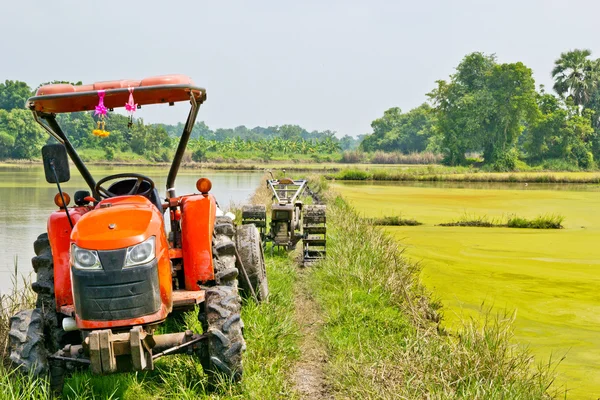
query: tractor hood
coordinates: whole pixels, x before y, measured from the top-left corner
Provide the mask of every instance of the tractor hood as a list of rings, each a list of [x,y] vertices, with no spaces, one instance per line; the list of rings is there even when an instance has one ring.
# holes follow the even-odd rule
[[[163,226],[163,218],[155,206],[145,198],[140,196],[122,196],[101,201],[95,209],[85,214],[75,225],[71,235],[71,241],[81,248],[93,250],[109,250],[125,248],[140,243],[153,235],[159,235]]]

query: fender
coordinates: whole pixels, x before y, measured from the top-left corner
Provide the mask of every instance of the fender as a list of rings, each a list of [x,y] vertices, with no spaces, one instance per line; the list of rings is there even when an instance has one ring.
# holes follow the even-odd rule
[[[56,303],[56,309],[60,312],[61,306],[69,305],[73,305],[73,298],[70,271],[70,236],[72,230],[67,217],[65,210],[61,209],[53,212],[48,219],[47,228],[53,259],[54,279],[54,287]],[[88,207],[74,207],[69,209],[69,214],[74,225],[78,222],[81,217],[91,209]]]
[[[214,279],[214,273],[212,251],[212,243],[213,233],[216,215],[216,202],[213,195],[209,194],[207,195],[195,195],[182,197],[181,201],[182,219],[182,239],[183,265],[185,281],[185,289],[196,291],[200,290],[199,282],[203,283]]]

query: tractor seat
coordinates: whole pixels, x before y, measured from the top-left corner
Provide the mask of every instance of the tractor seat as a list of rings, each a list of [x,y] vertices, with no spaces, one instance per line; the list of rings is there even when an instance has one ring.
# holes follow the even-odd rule
[[[124,179],[126,180],[119,181],[112,184],[108,187],[109,191],[117,195],[127,195],[134,186],[137,181],[136,179]],[[146,197],[156,206],[161,213],[163,212],[162,203],[157,189],[155,187]],[[150,185],[148,182],[143,181],[139,188],[139,192],[143,192],[149,189]]]

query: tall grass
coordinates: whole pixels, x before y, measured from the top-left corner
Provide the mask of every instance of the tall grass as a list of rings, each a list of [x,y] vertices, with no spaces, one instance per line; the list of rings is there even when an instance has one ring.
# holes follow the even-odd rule
[[[549,388],[553,380],[551,368],[547,365],[537,365],[528,351],[512,343],[511,317],[488,315],[483,322],[469,321],[456,333],[445,332],[439,325],[441,311],[438,304],[429,300],[427,292],[418,281],[419,267],[403,259],[402,250],[394,239],[359,218],[356,212],[338,197],[328,203],[328,218],[329,224],[327,258],[310,272],[310,285],[323,309],[325,320],[323,336],[330,353],[327,373],[335,391],[334,398],[443,398],[488,399],[515,398],[532,399],[551,398],[554,394]]]
[[[563,229],[564,216],[557,214],[552,214],[540,215],[532,219],[529,219],[513,215],[508,216],[506,222],[503,223],[501,219],[494,219],[487,216],[478,216],[465,214],[457,220],[451,222],[438,224],[441,226],[452,226],[475,227],[499,227],[518,228],[541,229]]]
[[[21,278],[18,272],[18,259],[15,257],[13,270],[11,276],[12,290],[8,293],[0,295],[0,355],[5,363],[9,356],[8,342],[8,335],[10,327],[10,318],[21,310],[35,307],[35,294],[31,288],[31,281],[30,277],[25,277]]]
[[[372,154],[370,161],[374,164],[440,164],[443,158],[443,155],[430,152],[425,152],[405,154],[400,152],[389,152],[377,151]]]
[[[379,218],[371,218],[367,220],[373,225],[388,226],[417,226],[422,225],[422,223],[413,219],[403,218],[400,216],[386,216]]]
[[[514,216],[509,217],[507,224],[508,227],[513,228],[520,228],[543,229],[563,229],[562,223],[564,222],[565,217],[561,215],[555,214],[539,215],[533,219],[529,220],[525,218]]]

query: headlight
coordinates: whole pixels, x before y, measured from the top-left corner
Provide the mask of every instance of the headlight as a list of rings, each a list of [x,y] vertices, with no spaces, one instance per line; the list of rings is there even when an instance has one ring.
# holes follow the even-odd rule
[[[144,264],[149,262],[155,258],[155,235],[145,241],[137,245],[129,247],[127,250],[126,260],[125,263],[125,267],[129,267],[141,264]]]
[[[98,256],[97,252],[93,250],[89,250],[81,248],[73,244],[71,248],[71,257],[72,263],[75,268],[88,270],[93,269],[102,269]]]

